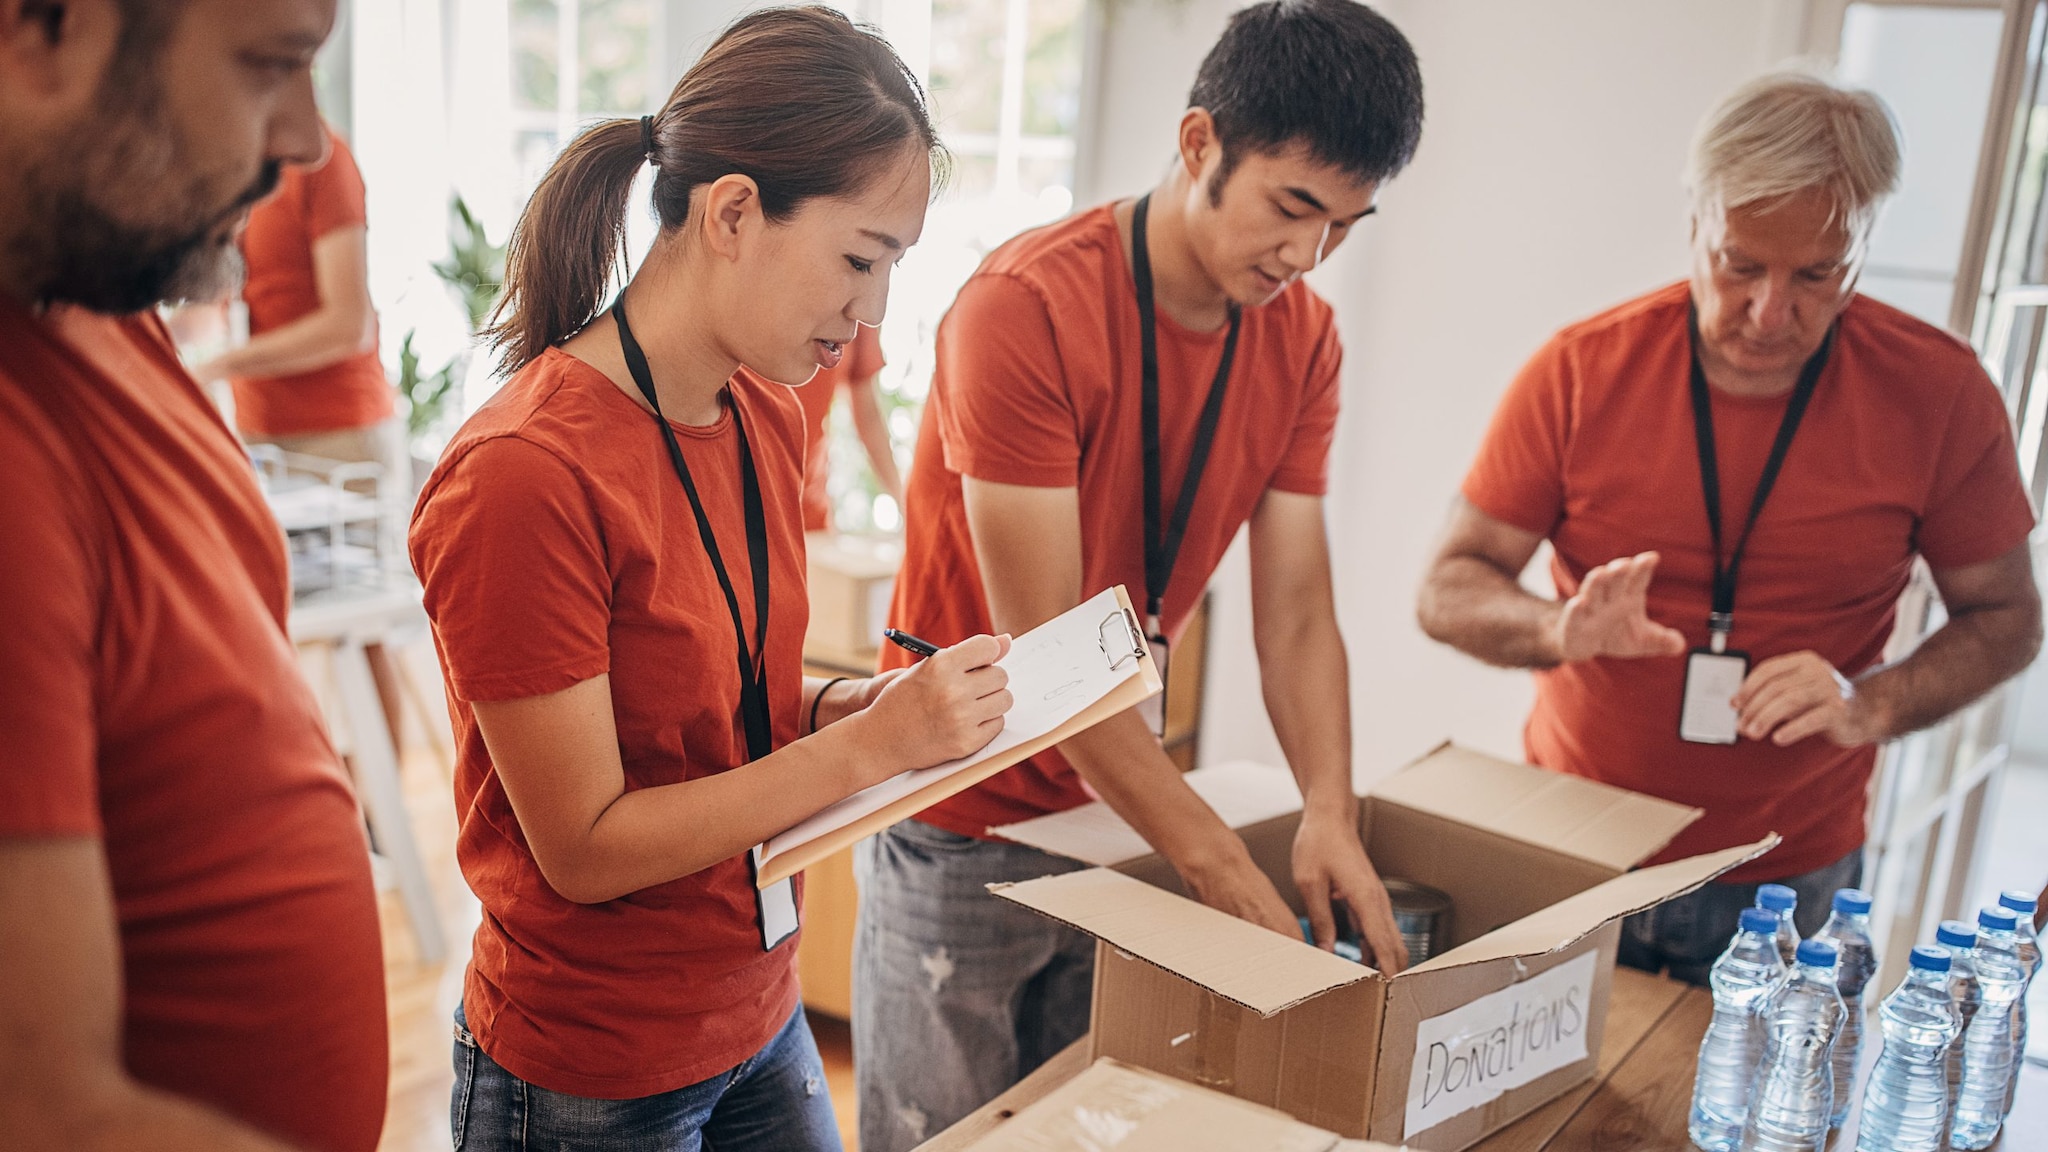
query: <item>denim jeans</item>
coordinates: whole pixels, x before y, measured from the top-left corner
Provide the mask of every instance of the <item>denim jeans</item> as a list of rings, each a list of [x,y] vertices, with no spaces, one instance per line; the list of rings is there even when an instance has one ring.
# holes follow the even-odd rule
[[[1761,883],[1710,883],[1694,892],[1624,919],[1618,954],[1618,963],[1652,972],[1665,971],[1671,978],[1704,986],[1712,965],[1733,938],[1741,909],[1752,906]],[[1860,847],[1835,863],[1805,874],[1776,881],[1792,888],[1799,894],[1794,920],[1802,939],[1812,936],[1826,923],[1835,890],[1859,885],[1863,870],[1863,851]]]
[[[518,1079],[483,1052],[469,1032],[461,1008],[456,1012],[451,1120],[454,1152],[737,1152],[839,1152],[842,1147],[820,1057],[800,1006],[779,1033],[761,1050],[732,1069],[701,1082],[652,1096],[625,1100],[592,1099],[551,1091]]]
[[[1094,939],[987,893],[984,886],[1076,870],[1084,865],[1018,844],[973,839],[915,821],[904,821],[860,844],[855,859],[861,899],[854,958],[853,1034],[862,1152],[904,1152],[966,1116],[1087,1032],[1092,992]]]

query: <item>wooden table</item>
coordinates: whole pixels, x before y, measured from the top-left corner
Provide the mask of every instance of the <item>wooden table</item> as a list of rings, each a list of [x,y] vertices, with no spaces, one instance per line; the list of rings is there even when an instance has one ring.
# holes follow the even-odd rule
[[[1594,1078],[1473,1146],[1468,1152],[1695,1152],[1686,1130],[1698,1044],[1713,1010],[1708,992],[1625,968],[1616,970],[1603,1044]],[[1003,1095],[922,1146],[917,1152],[957,1152],[1081,1071],[1087,1064],[1085,1039],[1068,1048]],[[2011,1150],[2048,1149],[2048,1071],[2029,1065],[2000,1147]],[[1853,1111],[1844,1129],[1829,1145],[1834,1150],[1853,1150],[1857,1118]],[[1866,1034],[1865,1065],[1876,1058],[1877,1035],[1874,1025]]]

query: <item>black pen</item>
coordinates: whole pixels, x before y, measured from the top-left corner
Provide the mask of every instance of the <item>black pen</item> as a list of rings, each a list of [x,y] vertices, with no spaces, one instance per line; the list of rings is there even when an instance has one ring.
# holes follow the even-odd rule
[[[883,633],[885,638],[920,658],[930,657],[941,650],[938,646],[902,631],[892,628],[884,628]]]

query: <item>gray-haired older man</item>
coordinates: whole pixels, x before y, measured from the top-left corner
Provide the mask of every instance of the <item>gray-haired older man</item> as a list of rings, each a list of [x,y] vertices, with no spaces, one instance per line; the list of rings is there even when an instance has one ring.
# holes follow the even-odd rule
[[[1860,879],[1866,786],[1879,742],[1937,721],[2023,668],[2041,645],[2041,608],[2024,542],[2033,524],[2003,403],[1969,348],[1948,334],[1854,291],[1876,209],[1897,184],[1898,144],[1891,118],[1875,96],[1790,73],[1748,83],[1706,118],[1686,174],[1694,205],[1691,277],[1562,330],[1524,367],[1499,406],[1420,595],[1419,618],[1429,635],[1494,664],[1539,669],[1525,747],[1534,763],[1700,807],[1707,813],[1668,848],[1665,859],[1783,833],[1784,846],[1699,893],[1629,920],[1622,945],[1623,962],[1700,982],[1761,881],[1799,889],[1802,931],[1817,929],[1831,891]],[[1915,556],[1928,560],[1950,620],[1904,661],[1879,664]],[[1545,538],[1553,544],[1556,602],[1523,592],[1516,579]]]

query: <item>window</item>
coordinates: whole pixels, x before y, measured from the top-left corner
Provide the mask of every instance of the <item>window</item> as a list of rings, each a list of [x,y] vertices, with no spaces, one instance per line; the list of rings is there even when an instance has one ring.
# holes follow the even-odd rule
[[[637,115],[647,112],[666,90],[655,76],[653,45],[659,41],[660,24],[657,0],[512,0],[509,13],[511,62],[512,148],[522,195],[536,184],[556,154],[589,119]]]
[[[927,85],[936,123],[954,162],[951,184],[929,212],[923,237],[895,273],[882,339],[889,363],[880,380],[881,401],[900,459],[914,441],[922,403],[928,393],[936,328],[959,288],[986,254],[1018,232],[1059,219],[1073,207],[1074,166],[1081,123],[1086,0],[871,0],[866,10],[847,4],[853,15],[879,25]],[[835,409],[830,483],[836,526],[845,531],[894,531],[901,527],[901,510],[877,487],[844,409]]]

